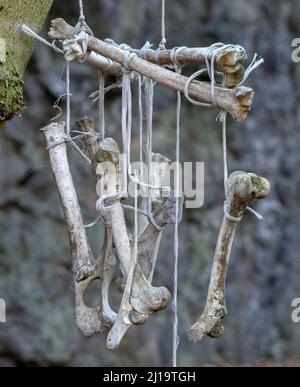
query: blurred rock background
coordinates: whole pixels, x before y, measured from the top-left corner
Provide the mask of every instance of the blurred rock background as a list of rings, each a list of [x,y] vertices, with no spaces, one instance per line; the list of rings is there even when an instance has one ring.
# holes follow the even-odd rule
[[[182,161],[205,161],[205,203],[203,208],[185,211],[184,220],[180,227],[179,308],[180,330],[179,364],[185,366],[237,364],[285,364],[298,361],[300,357],[300,327],[291,322],[291,300],[300,296],[299,228],[300,148],[300,88],[299,84],[300,66],[291,61],[291,40],[300,36],[300,3],[295,0],[255,0],[250,2],[245,0],[167,0],[167,29],[168,47],[185,45],[204,46],[219,41],[244,45],[250,57],[256,52],[265,57],[265,64],[256,71],[246,83],[257,91],[253,109],[245,123],[229,123],[229,165],[231,171],[238,169],[255,172],[269,179],[272,185],[272,193],[269,198],[255,205],[255,209],[265,216],[264,223],[249,215],[245,216],[239,228],[231,260],[227,290],[228,316],[225,323],[226,334],[216,342],[206,338],[197,346],[187,340],[186,331],[199,315],[205,302],[212,259],[222,214],[223,197],[221,131],[215,120],[217,111],[197,108],[184,101],[182,125]],[[42,136],[39,130],[58,112],[52,109],[53,102],[64,92],[63,59],[38,43],[25,79],[27,107],[21,117],[9,122],[0,134],[0,296],[7,301],[7,324],[0,324],[0,366],[168,366],[171,362],[172,308],[153,317],[146,326],[130,330],[118,351],[109,353],[105,348],[105,338],[98,336],[89,339],[81,337],[74,324],[71,267],[66,231]],[[85,0],[86,18],[97,36],[141,47],[147,39],[156,46],[160,40],[160,0],[137,1],[133,0]],[[175,93],[159,86],[155,87],[154,150],[174,159],[175,145]],[[97,88],[97,73],[87,66],[72,64],[72,121],[86,114],[97,116],[87,97]],[[95,184],[88,167],[70,150],[73,172],[87,223],[95,218]],[[154,282],[172,287],[173,240],[171,228],[164,237]],[[120,89],[107,95],[106,116],[108,134],[120,139]],[[77,0],[65,2],[55,1],[44,30],[45,35],[52,17],[62,17],[74,25],[78,16]],[[101,244],[101,227],[88,231],[95,253]],[[95,302],[96,287],[91,293],[89,302]],[[187,68],[189,74],[195,69]]]

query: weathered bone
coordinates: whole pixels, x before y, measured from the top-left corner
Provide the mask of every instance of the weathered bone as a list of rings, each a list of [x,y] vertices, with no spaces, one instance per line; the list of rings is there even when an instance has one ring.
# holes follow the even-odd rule
[[[189,333],[190,339],[196,342],[202,339],[205,334],[215,339],[224,333],[223,321],[227,312],[225,298],[225,284],[232,245],[233,243],[237,227],[237,223],[229,220],[224,216],[219,235],[214,258],[210,282],[206,304],[203,312],[194,325],[190,328]],[[269,182],[265,179],[256,175],[238,171],[233,173],[229,176],[227,185],[228,189],[228,195],[227,210],[230,215],[236,218],[240,218],[246,210],[248,205],[255,199],[262,199],[268,195],[270,188]]]
[[[112,309],[109,304],[109,289],[112,282],[116,276],[116,260],[113,251],[113,237],[111,227],[111,220],[109,214],[109,213],[105,216],[104,223],[105,231],[104,236],[104,240],[99,257],[97,261],[99,269],[99,276],[101,279],[101,303],[100,301],[101,308],[97,307],[97,311],[100,315],[103,321],[110,321],[111,323],[107,330],[111,329],[113,323],[116,319],[117,315]],[[96,153],[98,149],[98,143],[94,127],[94,120],[90,117],[85,117],[75,122],[81,131],[88,134],[82,138],[92,164],[95,175],[97,176],[97,168]]]
[[[95,333],[102,333],[107,331],[111,326],[113,321],[106,319],[102,319],[99,313],[101,306],[94,308],[90,308],[86,306],[83,299],[85,291],[91,282],[99,277],[99,268],[94,259],[89,245],[85,229],[77,195],[70,170],[67,154],[66,144],[63,140],[65,133],[65,122],[52,123],[41,130],[45,136],[49,150],[50,162],[53,173],[58,190],[64,214],[66,220],[73,263],[73,270],[75,282],[76,323],[81,332],[86,336],[90,336]]]
[[[170,301],[171,297],[169,291],[163,287],[154,287],[149,283],[138,265],[134,269],[131,279],[129,275],[132,263],[132,249],[127,232],[124,214],[124,210],[120,199],[116,199],[120,190],[122,190],[123,184],[119,182],[119,176],[122,176],[121,164],[119,159],[120,151],[114,140],[110,138],[106,138],[99,146],[96,157],[99,163],[110,162],[116,167],[108,172],[106,188],[109,190],[105,193],[109,204],[109,196],[115,197],[109,210],[110,214],[114,240],[126,281],[132,281],[132,283],[127,282],[117,319],[107,338],[107,348],[112,349],[117,348],[121,340],[131,325],[129,316],[133,309],[138,314],[152,313],[165,308]],[[141,319],[145,320],[144,316],[140,316]],[[101,172],[105,175],[105,169]],[[114,182],[111,185],[110,181]],[[116,188],[116,181],[118,183]]]
[[[155,246],[158,237],[161,232],[153,225],[150,223],[140,237],[138,243],[138,261],[143,272],[147,278],[152,280],[154,266],[155,266],[156,257],[153,254],[153,246]],[[176,221],[176,198],[172,191],[170,197],[165,200],[158,209],[155,213],[153,218],[155,222],[159,227],[163,229],[166,225],[170,224],[174,224]],[[182,214],[183,197],[178,198],[179,202],[179,222],[181,222]]]
[[[227,75],[228,82],[227,83],[228,87],[234,87],[243,80],[245,69],[244,71],[243,62],[248,58],[242,46],[236,45],[220,51],[215,58],[216,64],[216,70],[221,72]],[[185,47],[178,52],[177,58],[177,62],[181,65],[191,64],[206,65],[205,59],[208,55],[208,60],[212,60],[212,52],[210,47],[192,48]],[[127,45],[127,49],[150,62],[164,66],[173,64],[172,54],[172,50],[161,50],[158,52],[150,48],[148,49],[136,50]],[[93,52],[86,60],[86,62],[101,71],[105,71],[114,76],[122,76],[122,66],[114,61],[108,67],[108,62],[106,58]],[[55,24],[51,29],[49,33],[49,38],[57,40],[67,40],[72,38],[74,29],[72,26],[65,22],[60,22],[59,29]]]
[[[143,59],[137,56],[133,56],[127,60],[126,57],[126,51],[112,45],[94,37],[90,37],[88,44],[89,50],[120,64],[133,71],[145,76],[176,91],[184,92],[188,78],[182,75],[166,69]],[[215,98],[216,106],[225,111],[229,112],[234,119],[238,121],[245,120],[251,108],[254,96],[253,89],[242,86],[238,86],[233,89],[215,86]],[[204,82],[194,81],[190,83],[189,92],[191,97],[201,102],[208,103],[212,103],[211,84]],[[65,21],[62,19],[56,19],[51,21],[51,28],[48,35],[52,39],[64,40],[65,36]]]
[[[152,163],[159,163],[159,171],[151,171],[155,176],[153,181],[149,180],[151,185],[159,186],[163,187],[166,173],[171,162],[171,160],[162,155],[158,153],[152,153]],[[151,284],[152,282],[160,245],[162,237],[163,232],[162,230],[157,233],[154,239],[151,248],[151,252],[152,256],[151,261],[152,268],[148,276],[142,268],[142,270]],[[143,214],[138,214],[138,235],[140,239],[140,237],[146,229],[149,223],[149,219]],[[155,190],[151,189],[150,193],[152,198],[152,203],[155,208],[162,204],[161,195],[161,190]],[[146,214],[148,210],[148,197],[143,197],[140,202],[139,207]],[[153,211],[153,208],[150,209]]]

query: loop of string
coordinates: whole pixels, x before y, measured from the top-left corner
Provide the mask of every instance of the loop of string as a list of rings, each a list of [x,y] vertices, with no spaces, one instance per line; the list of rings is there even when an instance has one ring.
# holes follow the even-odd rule
[[[161,41],[159,45],[159,49],[161,50],[165,50],[166,48],[166,42],[167,44],[166,35],[165,18],[165,0],[162,0],[161,9]]]

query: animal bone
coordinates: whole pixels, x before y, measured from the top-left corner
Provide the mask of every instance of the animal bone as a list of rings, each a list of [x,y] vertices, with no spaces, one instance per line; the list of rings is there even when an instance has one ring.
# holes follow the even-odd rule
[[[139,320],[145,320],[144,313],[151,313],[165,308],[170,301],[171,297],[169,291],[163,287],[153,287],[146,279],[138,264],[133,269],[132,264],[133,250],[129,240],[125,220],[121,199],[117,199],[120,191],[122,191],[122,182],[120,182],[120,176],[122,176],[121,165],[119,157],[121,152],[114,140],[110,138],[106,138],[99,146],[96,157],[98,162],[102,165],[108,162],[115,167],[108,166],[110,172],[106,173],[105,166],[102,170],[102,179],[105,175],[107,179],[105,185],[107,190],[105,194],[109,205],[110,198],[113,198],[113,203],[109,208],[114,239],[115,244],[124,274],[126,280],[126,284],[120,308],[117,319],[107,338],[107,348],[112,349],[117,348],[121,340],[129,328],[132,324],[129,318],[130,313],[134,310],[136,315],[142,315]]]
[[[200,341],[205,334],[213,338],[217,338],[224,333],[223,321],[227,312],[225,298],[225,284],[231,249],[234,239],[238,223],[228,219],[224,216],[219,235],[214,258],[210,282],[206,304],[203,312],[196,322],[189,330],[189,338],[195,342]],[[254,199],[261,199],[266,197],[270,190],[270,183],[265,179],[252,174],[238,171],[230,175],[227,182],[228,195],[227,210],[229,215],[235,218],[242,217],[248,206]]]
[[[159,170],[151,170],[154,176],[150,177],[149,182],[151,185],[163,187],[166,173],[171,162],[171,160],[162,155],[158,153],[152,153],[152,166],[157,166]],[[152,257],[151,261],[152,269],[149,275],[150,276],[146,275],[146,277],[151,284],[153,277],[160,245],[162,237],[162,230],[158,232],[158,233],[154,239],[151,247]],[[140,237],[143,233],[147,227],[149,223],[149,219],[143,214],[138,214],[138,236]],[[161,190],[152,189],[149,193],[152,198],[152,204],[156,207],[162,203],[161,196]],[[140,202],[140,209],[146,214],[148,210],[148,197],[143,197]],[[154,211],[151,207],[150,212]],[[144,273],[146,272],[142,269]]]
[[[99,278],[99,268],[94,259],[88,241],[84,225],[80,207],[69,166],[67,154],[66,144],[63,140],[65,133],[65,122],[51,123],[40,131],[44,133],[49,151],[50,161],[51,166],[61,201],[64,214],[66,220],[73,263],[73,268],[75,287],[75,305],[76,323],[83,335],[90,336],[95,333],[102,333],[108,330],[113,322],[105,318],[103,320],[99,314],[100,306],[94,308],[90,308],[86,306],[83,299],[85,291],[92,281]]]
[[[108,331],[116,319],[117,315],[112,309],[109,304],[109,289],[112,282],[116,276],[116,260],[113,251],[113,237],[111,227],[111,222],[109,213],[105,216],[104,223],[105,229],[104,240],[99,257],[97,261],[99,269],[99,278],[101,278],[101,300],[99,313],[103,321],[111,321],[112,323],[109,327]],[[96,153],[98,149],[98,143],[94,127],[94,120],[89,117],[84,117],[76,122],[76,123],[80,130],[88,134],[83,139],[85,146],[92,164],[95,175],[97,176],[97,169],[98,163],[96,159]]]
[[[150,223],[140,237],[138,243],[138,261],[143,272],[148,280],[152,280],[153,272],[155,264],[156,258],[153,254],[153,248],[156,244],[157,239],[161,233],[154,225]],[[156,211],[153,217],[156,225],[163,229],[166,225],[170,224],[174,224],[176,221],[176,198],[172,191],[170,197],[166,199]],[[183,197],[179,197],[179,223],[182,217],[182,213]]]

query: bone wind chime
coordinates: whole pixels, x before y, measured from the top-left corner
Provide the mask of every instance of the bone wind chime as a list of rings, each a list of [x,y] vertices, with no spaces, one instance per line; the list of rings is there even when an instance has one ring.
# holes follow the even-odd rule
[[[250,211],[260,219],[263,218],[248,206],[255,199],[261,199],[268,195],[270,186],[267,180],[252,173],[238,171],[227,176],[226,121],[228,112],[236,121],[244,121],[251,108],[254,94],[252,89],[242,86],[250,73],[264,61],[255,55],[249,67],[243,67],[247,57],[244,48],[238,45],[217,43],[209,47],[199,48],[178,47],[166,50],[165,25],[165,1],[162,0],[162,41],[155,51],[148,42],[140,49],[134,49],[126,44],[117,44],[111,40],[101,40],[94,37],[85,20],[82,1],[79,1],[80,13],[78,24],[74,28],[61,19],[53,19],[49,33],[52,43],[35,34],[29,27],[23,25],[22,30],[65,56],[66,62],[66,122],[52,122],[42,130],[45,136],[51,164],[67,225],[73,263],[77,325],[82,333],[87,336],[107,333],[107,349],[116,349],[129,328],[133,325],[145,324],[151,315],[167,307],[173,297],[165,287],[154,287],[152,283],[160,243],[164,228],[169,224],[175,224],[174,247],[175,251],[173,309],[174,313],[173,332],[173,365],[176,366],[176,353],[178,344],[177,303],[178,227],[181,220],[183,200],[179,185],[179,169],[181,92],[194,105],[220,108],[218,119],[222,125],[223,141],[225,204],[223,219],[215,253],[207,299],[204,311],[189,331],[189,337],[196,342],[206,335],[217,339],[223,332],[223,321],[227,312],[225,300],[225,282],[231,249],[237,227],[245,212]],[[152,153],[152,131],[153,95],[155,82],[177,91],[176,137],[176,177],[174,187],[163,187],[162,177],[155,176],[152,166],[153,162],[168,163],[168,159],[157,153]],[[98,180],[98,196],[97,206],[104,229],[104,241],[98,259],[94,259],[87,237],[86,230],[69,166],[67,154],[67,144],[72,145],[91,165]],[[99,129],[95,129],[93,119],[86,117],[77,121],[78,130],[70,129],[70,68],[68,64],[72,61],[84,62],[99,71],[99,89],[91,96],[99,105]],[[114,139],[105,136],[104,95],[114,87],[122,87],[122,152]],[[131,170],[132,88],[137,84],[140,137],[140,161],[142,165],[144,150],[148,170],[144,173],[142,167],[137,170]],[[109,305],[109,287],[116,278],[118,260],[120,264],[123,279],[118,281],[123,295],[118,314]],[[87,306],[84,301],[84,294],[93,281],[101,279],[101,291],[99,305],[93,308]],[[134,210],[134,227],[132,238],[128,232],[124,210]],[[198,65],[201,69],[189,77],[181,75],[182,67],[190,64]],[[125,204],[128,194],[128,182],[134,185],[134,207]],[[145,97],[146,137],[146,147],[143,138],[144,113],[143,109],[143,92]],[[117,78],[115,84],[105,87],[106,75]],[[206,74],[210,81],[197,81],[196,77]],[[138,189],[146,194],[138,200]]]

